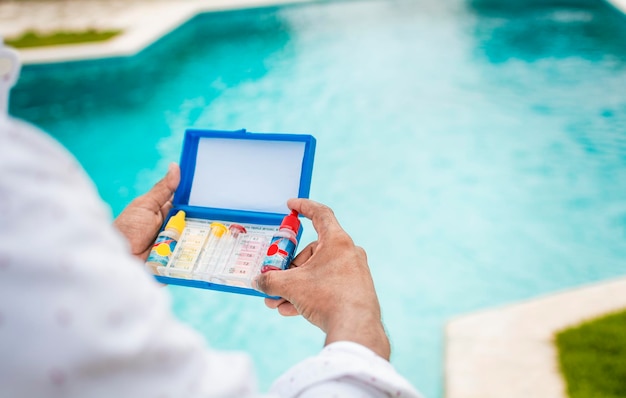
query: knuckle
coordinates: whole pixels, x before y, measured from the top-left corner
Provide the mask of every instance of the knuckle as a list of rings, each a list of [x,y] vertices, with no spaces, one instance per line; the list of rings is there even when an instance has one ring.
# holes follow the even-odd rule
[[[320,204],[318,209],[317,214],[320,220],[326,223],[328,223],[333,222],[331,221],[335,219],[334,211],[329,207],[325,205],[321,204]]]
[[[323,213],[327,215],[334,216],[334,211],[328,206],[324,204],[319,204],[319,209],[320,213]]]
[[[336,245],[344,249],[349,249],[354,247],[354,243],[351,237],[345,233],[340,233],[342,234],[339,234],[333,239]]]
[[[361,247],[360,246],[356,246],[355,249],[357,257],[358,257],[363,260],[367,261],[367,254],[365,250]]]

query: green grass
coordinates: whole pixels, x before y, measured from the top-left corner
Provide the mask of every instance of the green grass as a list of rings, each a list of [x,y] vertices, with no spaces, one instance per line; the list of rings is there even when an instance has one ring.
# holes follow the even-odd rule
[[[28,31],[18,37],[6,40],[6,44],[15,48],[25,48],[42,47],[60,45],[104,41],[116,36],[122,32],[118,30],[97,31],[93,29],[74,32],[64,31],[60,31],[47,34],[44,34],[33,31]]]
[[[567,383],[567,391],[570,398],[626,398],[626,310],[597,319],[563,331],[556,335],[556,343],[559,353],[559,359],[561,371]]]

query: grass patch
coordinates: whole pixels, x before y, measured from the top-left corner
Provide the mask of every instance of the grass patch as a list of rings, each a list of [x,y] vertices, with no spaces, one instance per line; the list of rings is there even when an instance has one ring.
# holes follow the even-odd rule
[[[122,30],[113,30],[99,31],[92,29],[74,32],[66,31],[61,31],[44,34],[33,31],[28,31],[18,37],[5,40],[6,44],[15,48],[27,48],[53,46],[59,45],[105,41],[120,34]]]
[[[626,397],[626,310],[593,320],[558,333],[555,340],[559,353],[559,360],[561,371],[567,383],[567,391],[570,398],[621,398]]]

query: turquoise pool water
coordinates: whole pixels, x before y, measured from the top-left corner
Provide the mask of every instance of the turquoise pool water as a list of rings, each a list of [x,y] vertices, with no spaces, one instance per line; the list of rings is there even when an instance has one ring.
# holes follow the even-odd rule
[[[178,159],[185,126],[225,129],[246,128],[252,131],[312,133],[318,142],[311,197],[332,206],[346,230],[367,250],[394,350],[392,359],[397,368],[429,397],[441,396],[444,322],[456,315],[626,274],[626,21],[600,2],[432,1],[378,1],[328,3],[201,15],[134,58],[26,67],[12,98],[11,112],[48,130],[78,157],[116,214],[132,198],[148,189],[166,170],[167,163]],[[260,299],[192,289],[171,288],[176,314],[202,332],[215,348],[247,350],[256,360],[263,388],[292,364],[318,351],[324,337],[300,318],[284,319],[265,309]],[[307,223],[303,243],[315,239]]]

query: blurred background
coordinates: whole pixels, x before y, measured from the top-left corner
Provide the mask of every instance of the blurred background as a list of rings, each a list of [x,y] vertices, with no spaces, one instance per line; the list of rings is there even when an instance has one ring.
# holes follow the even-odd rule
[[[146,191],[166,172],[168,163],[179,159],[184,130],[188,127],[313,134],[318,140],[310,198],[328,204],[356,243],[366,249],[393,347],[392,364],[428,397],[443,397],[444,325],[451,317],[626,274],[626,18],[602,0],[359,0],[313,2],[199,14],[134,56],[26,65],[11,96],[10,113],[37,125],[61,142],[82,163],[115,216],[136,196]],[[266,309],[259,298],[170,286],[175,314],[204,334],[214,348],[249,351],[255,360],[263,388],[296,362],[319,351],[324,335],[300,318],[285,319]],[[37,2],[35,21],[57,14],[75,29],[90,29],[92,15],[81,11],[75,0]],[[20,39],[21,2],[0,2],[0,25],[5,23],[5,39]],[[119,39],[127,28],[114,15],[124,15],[123,4],[93,1],[90,6],[113,9],[109,28],[101,17],[92,22]],[[307,222],[300,247],[315,239],[313,228]],[[160,2],[130,1],[127,6],[139,11]]]

